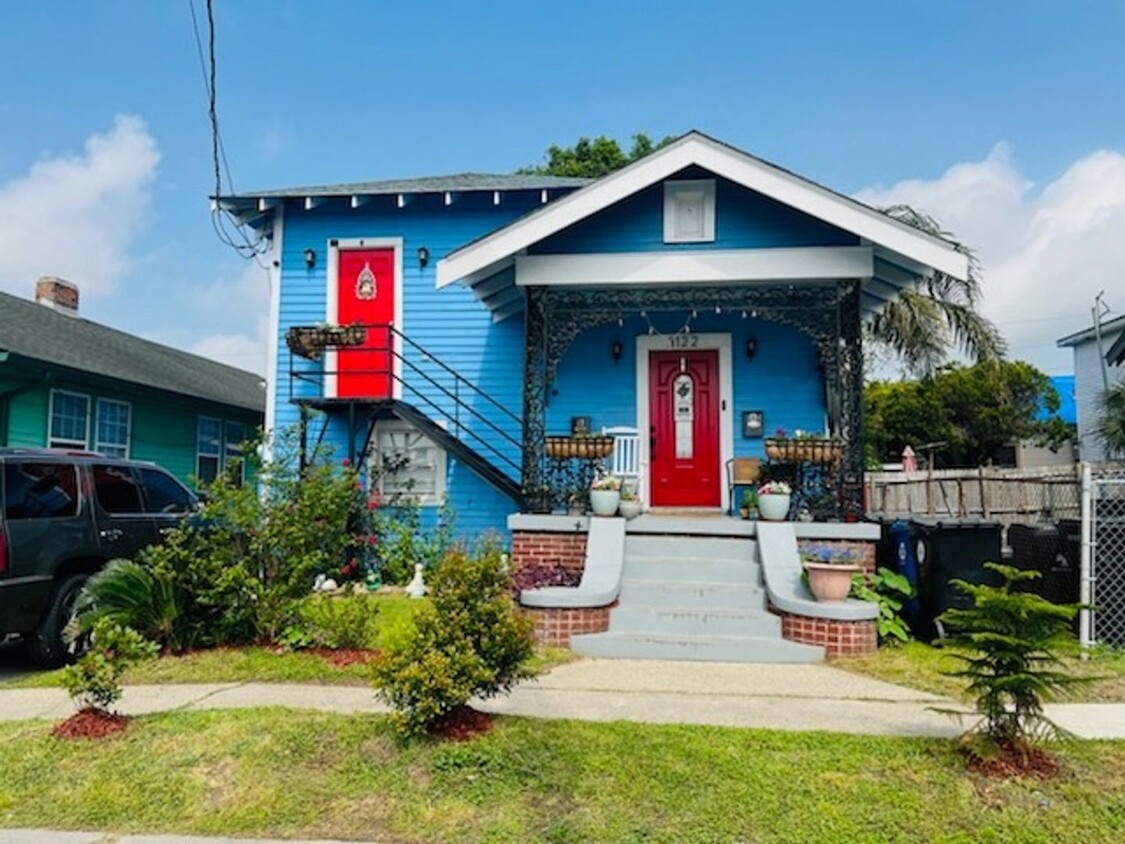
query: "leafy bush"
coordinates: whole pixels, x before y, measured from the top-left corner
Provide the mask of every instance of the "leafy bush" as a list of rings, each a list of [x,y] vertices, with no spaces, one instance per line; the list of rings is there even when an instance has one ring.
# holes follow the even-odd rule
[[[949,675],[967,679],[967,692],[974,697],[976,710],[984,719],[962,737],[968,749],[984,759],[1010,749],[1025,755],[1038,739],[1067,737],[1066,733],[1043,715],[1043,702],[1063,695],[1071,685],[1094,678],[1074,677],[1059,669],[1062,655],[1077,648],[1069,627],[1081,605],[1074,604],[1056,605],[1033,593],[1013,591],[1012,586],[1040,575],[1036,570],[1025,571],[994,563],[985,563],[1004,578],[1000,586],[973,584],[955,578],[950,582],[972,597],[972,608],[947,610],[939,619],[951,630],[950,642],[967,652],[954,654],[965,666]]]
[[[850,596],[862,600],[871,601],[879,606],[879,614],[876,620],[877,633],[880,644],[891,642],[908,642],[911,638],[910,630],[901,614],[904,602],[914,596],[914,588],[905,576],[880,566],[874,574],[866,575],[861,573],[854,576]]]
[[[138,631],[144,636],[175,651],[184,650],[190,643],[183,621],[181,596],[178,588],[165,576],[157,576],[148,568],[130,560],[118,559],[111,562],[87,581],[75,607],[79,633],[89,633],[102,618]]]
[[[431,579],[430,604],[417,613],[414,627],[399,640],[391,642],[374,666],[374,681],[379,697],[393,707],[392,722],[403,735],[418,735],[474,696],[488,697],[508,690],[531,673],[525,664],[533,652],[532,621],[519,612],[510,595],[503,557],[498,547],[490,543],[473,556],[460,547],[449,552]]]
[[[120,678],[129,666],[142,660],[156,657],[158,646],[130,628],[103,617],[94,622],[92,633],[93,647],[74,664],[67,667],[64,671],[63,681],[69,695],[82,706],[105,710],[122,696]]]
[[[380,631],[379,608],[375,599],[362,594],[340,596],[318,595],[308,598],[301,602],[298,614],[311,645],[335,649],[369,649],[377,647]]]

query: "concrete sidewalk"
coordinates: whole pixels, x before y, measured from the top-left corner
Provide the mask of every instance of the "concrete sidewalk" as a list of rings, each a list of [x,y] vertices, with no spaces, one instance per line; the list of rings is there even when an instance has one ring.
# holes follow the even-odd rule
[[[854,674],[827,665],[747,664],[589,659],[568,663],[498,699],[473,702],[480,709],[499,714],[598,721],[700,724],[792,730],[821,730],[862,734],[914,736],[953,736],[965,728],[953,719],[929,710],[934,706],[961,709],[954,701]],[[278,706],[352,714],[385,712],[368,687],[243,683],[127,687],[118,709],[128,715],[163,711]],[[1057,704],[1048,707],[1048,717],[1083,738],[1125,738],[1125,704]],[[73,705],[62,689],[0,689],[0,721],[39,718],[63,719],[73,712]]]

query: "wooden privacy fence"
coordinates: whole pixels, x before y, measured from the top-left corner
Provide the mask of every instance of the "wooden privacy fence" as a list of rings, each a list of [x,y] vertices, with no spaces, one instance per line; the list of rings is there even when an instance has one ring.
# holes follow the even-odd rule
[[[1024,469],[980,467],[976,469],[954,469],[906,472],[868,472],[865,476],[866,503],[868,514],[928,516],[974,516],[999,522],[1004,525],[1080,517],[1080,477],[1077,468],[1048,467]]]

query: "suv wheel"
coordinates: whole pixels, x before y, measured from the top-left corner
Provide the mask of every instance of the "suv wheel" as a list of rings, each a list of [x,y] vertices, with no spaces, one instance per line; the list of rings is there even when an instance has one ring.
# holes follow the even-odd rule
[[[72,660],[84,650],[80,640],[67,644],[62,633],[73,617],[76,601],[87,579],[87,575],[75,574],[62,578],[55,586],[47,609],[38,627],[28,639],[27,645],[30,658],[39,666],[45,668],[57,668]]]

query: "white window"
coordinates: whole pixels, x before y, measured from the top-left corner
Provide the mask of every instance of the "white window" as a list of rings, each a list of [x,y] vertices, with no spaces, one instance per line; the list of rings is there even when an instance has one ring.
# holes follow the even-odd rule
[[[220,468],[222,435],[222,422],[218,419],[206,417],[199,417],[198,424],[196,477],[199,483],[204,484],[214,481],[218,474]]]
[[[715,179],[668,181],[664,183],[664,243],[715,242],[715,222],[716,190]]]
[[[227,421],[225,428],[224,453],[224,468],[230,477],[239,483],[245,480],[245,459],[243,451],[243,446],[246,439],[246,426],[243,422]]]
[[[370,474],[381,498],[390,499],[400,495],[415,498],[422,505],[440,504],[446,492],[446,453],[424,434],[404,424],[380,423],[376,433],[376,447],[369,463]]]
[[[84,449],[88,448],[89,432],[89,396],[57,390],[52,390],[50,398],[48,447],[59,448]]]
[[[125,402],[98,398],[96,406],[96,441],[95,450],[108,455],[124,458],[128,456],[130,438],[131,406]]]

